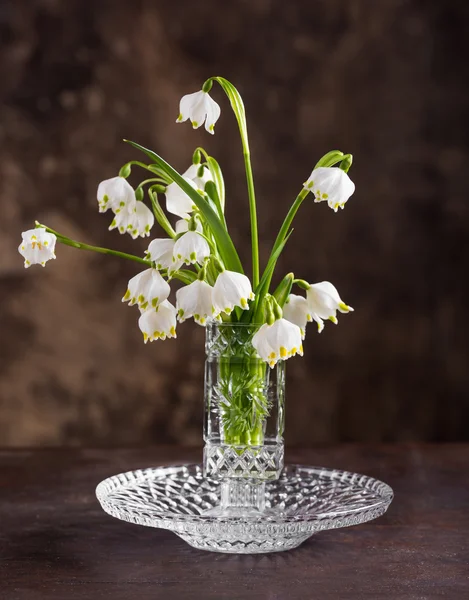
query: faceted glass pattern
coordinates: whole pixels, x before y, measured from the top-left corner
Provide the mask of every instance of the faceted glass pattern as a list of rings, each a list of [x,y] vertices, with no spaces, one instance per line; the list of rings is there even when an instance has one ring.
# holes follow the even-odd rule
[[[252,515],[213,516],[210,510],[220,505],[222,481],[205,477],[199,465],[185,465],[138,470],[110,477],[99,484],[96,493],[99,501],[106,512],[115,517],[133,523],[171,530],[194,547],[206,550],[231,553],[263,553],[293,549],[317,531],[359,524],[380,516],[386,511],[393,498],[393,492],[388,485],[367,476],[335,470],[302,466],[287,466],[278,480],[265,483],[265,511]]]
[[[204,436],[204,471],[207,476],[223,478],[245,478],[270,480],[278,478],[283,467],[284,446],[283,439],[285,420],[285,364],[282,360],[273,370],[261,360],[252,346],[252,338],[259,327],[250,325],[210,323],[206,328],[205,401]]]

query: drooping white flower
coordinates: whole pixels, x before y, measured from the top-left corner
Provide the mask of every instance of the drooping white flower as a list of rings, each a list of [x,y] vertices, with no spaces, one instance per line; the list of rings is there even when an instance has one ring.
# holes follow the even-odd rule
[[[347,313],[355,310],[342,301],[336,288],[329,282],[325,281],[316,284],[312,284],[306,293],[307,297],[307,301],[310,309],[313,320],[317,322],[319,333],[323,330],[324,326],[323,319],[328,319],[337,325],[336,312]]]
[[[290,294],[283,308],[283,317],[296,325],[300,328],[302,339],[305,339],[305,331],[307,322],[312,322],[312,316],[310,308],[306,298],[295,294]]]
[[[129,204],[114,210],[115,216],[109,227],[109,231],[117,228],[120,233],[129,233],[134,240],[138,237],[149,237],[150,231],[154,224],[154,216],[151,210],[141,201],[133,200]]]
[[[22,241],[18,248],[19,253],[25,258],[24,267],[27,268],[34,264],[39,264],[44,267],[47,261],[56,258],[55,251],[55,246],[57,238],[54,234],[47,232],[45,228],[39,227],[22,233]]]
[[[203,236],[195,231],[189,231],[183,235],[174,243],[173,258],[173,262],[181,261],[185,264],[203,263],[205,259],[210,256],[210,246]]]
[[[191,199],[179,186],[176,182],[173,182],[168,185],[165,192],[166,198],[166,205],[167,211],[184,219],[188,219],[193,210],[194,205]],[[197,190],[197,185],[192,180],[187,177],[183,177],[190,186]]]
[[[143,311],[149,307],[155,308],[169,297],[170,290],[170,286],[162,277],[157,269],[149,268],[133,277],[129,282],[127,290],[121,301],[128,302],[130,306],[137,304]]]
[[[180,102],[179,115],[176,122],[184,122],[189,119],[194,129],[198,128],[205,123],[205,129],[212,134],[214,133],[214,127],[221,113],[220,106],[212,99],[208,93],[202,90],[197,92],[183,96]]]
[[[128,205],[134,201],[135,201],[135,191],[125,178],[118,176],[103,181],[98,185],[97,195],[99,210],[99,212],[104,213],[110,208],[114,211]]]
[[[247,276],[240,273],[226,270],[219,274],[215,282],[213,292],[214,315],[218,315],[222,312],[229,314],[232,312],[233,308],[237,306],[243,309],[248,309],[248,300],[253,300],[254,296],[250,282]]]
[[[151,342],[158,339],[164,340],[167,338],[176,338],[176,309],[169,301],[165,300],[159,304],[156,308],[150,308],[142,313],[138,322],[139,327],[143,334],[144,342],[150,341]]]
[[[214,181],[210,171],[208,167],[198,164],[192,164],[186,171],[183,175],[183,177],[186,177],[193,181],[200,190],[205,191],[205,184],[209,181]]]
[[[176,222],[175,226],[175,230],[176,234],[184,233],[188,231],[189,231],[189,220],[185,219],[181,219]],[[196,229],[194,230],[201,233],[203,232],[203,228],[201,222],[197,219],[196,218],[195,223]]]
[[[175,241],[170,238],[161,238],[152,240],[149,245],[146,253],[150,260],[156,263],[156,269],[168,269],[172,266],[173,260],[173,252]]]
[[[280,318],[271,325],[263,324],[253,337],[252,344],[259,356],[273,368],[279,360],[285,360],[296,354],[303,355],[302,340],[300,328],[284,318]]]
[[[338,167],[319,167],[313,171],[308,179],[304,184],[304,188],[312,191],[315,196],[315,202],[327,201],[329,208],[330,206],[336,213],[339,207],[343,209],[345,204],[348,200],[355,190],[355,185],[350,178],[347,173]]]
[[[212,317],[214,308],[213,305],[213,287],[204,281],[196,280],[190,284],[179,289],[176,293],[176,306],[178,319],[181,323],[192,316],[196,322],[201,325],[205,325]]]

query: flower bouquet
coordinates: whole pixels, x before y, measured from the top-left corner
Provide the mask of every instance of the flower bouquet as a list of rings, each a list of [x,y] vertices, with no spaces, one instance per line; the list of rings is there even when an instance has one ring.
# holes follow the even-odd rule
[[[209,94],[214,83],[219,85],[228,98],[238,124],[245,168],[251,231],[252,265],[248,276],[231,238],[225,214],[225,188],[222,171],[217,161],[202,146],[195,149],[190,167],[181,175],[155,152],[130,141],[126,142],[144,154],[145,160],[131,160],[120,169],[118,176],[102,181],[97,189],[98,211],[113,213],[109,228],[135,238],[151,236],[156,219],[162,231],[150,241],[144,257],[81,243],[37,222],[34,229],[24,232],[19,251],[25,259],[25,267],[45,263],[55,257],[56,243],[107,254],[134,261],[143,268],[129,282],[122,300],[140,311],[138,322],[145,343],[176,337],[177,325],[191,318],[206,329],[205,416],[204,427],[204,475],[222,480],[221,504],[213,510],[226,514],[265,511],[263,482],[278,479],[283,467],[285,361],[297,354],[302,355],[307,323],[314,320],[320,333],[327,320],[337,325],[337,312],[346,313],[354,310],[342,300],[336,288],[329,282],[309,283],[289,272],[272,288],[276,263],[290,236],[293,220],[303,202],[311,194],[314,202],[327,204],[335,212],[344,208],[355,187],[348,174],[353,156],[334,150],[324,155],[316,164],[287,213],[264,267],[260,269],[256,201],[244,105],[238,90],[223,77],[211,77],[203,85],[201,90],[182,97],[177,123],[189,121],[195,129],[203,126],[212,135],[222,110]],[[134,166],[143,169],[146,177],[134,188],[127,182]],[[172,283],[176,281],[175,303],[170,300]],[[166,213],[159,202],[163,194],[165,198]],[[178,217],[173,225],[168,216]]]

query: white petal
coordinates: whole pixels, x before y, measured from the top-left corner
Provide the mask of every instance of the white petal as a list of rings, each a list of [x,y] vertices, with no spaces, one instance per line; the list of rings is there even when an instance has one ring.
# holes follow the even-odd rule
[[[193,210],[193,203],[190,197],[179,187],[177,183],[173,182],[167,188],[165,193],[166,195],[166,207],[169,212],[185,219],[189,218],[190,214]],[[194,189],[198,189],[196,185],[191,179],[185,177],[185,179]]]
[[[173,257],[174,261],[181,260],[188,264],[201,263],[210,256],[210,247],[206,240],[198,233],[194,231],[189,231],[182,235],[175,243],[173,253]]]
[[[120,176],[108,179],[101,182],[98,187],[97,194],[98,203],[100,212],[105,212],[110,208],[114,210],[124,206],[135,200],[135,191],[125,178],[119,177]]]
[[[319,167],[313,171],[304,185],[305,188],[312,191],[315,196],[315,202],[327,201],[330,208],[336,211],[339,207],[343,207],[355,190],[355,186],[348,174],[338,167]]]
[[[322,330],[323,325],[321,319],[329,319],[336,324],[336,314],[337,310],[344,313],[354,310],[345,304],[341,299],[337,289],[329,282],[325,281],[316,284],[312,284],[307,291],[307,299],[311,312],[318,318],[315,318]]]
[[[286,360],[290,357],[296,354],[303,355],[301,332],[299,327],[285,319],[281,318],[276,321],[271,325],[264,324],[253,337],[253,346],[264,361],[265,360],[272,368],[280,360]]]
[[[150,260],[155,262],[158,269],[169,269],[172,265],[173,251],[175,243],[173,239],[167,238],[155,239],[149,245],[147,252],[150,258]]]
[[[18,248],[18,250],[25,260],[24,265],[26,269],[33,264],[38,264],[45,266],[46,262],[57,257],[55,255],[56,236],[46,231],[43,227],[29,230],[22,233],[22,241]]]
[[[205,95],[205,111],[206,113],[205,128],[209,133],[214,134],[214,127],[216,123],[220,116],[221,112],[220,106],[212,99],[207,92]]]
[[[219,315],[222,311],[228,314],[237,306],[243,309],[248,309],[248,300],[254,299],[251,284],[248,278],[243,274],[225,270],[218,277],[214,285],[213,299],[214,299],[215,314]]]
[[[190,284],[181,288],[176,292],[178,320],[181,322],[193,316],[195,321],[201,325],[205,325],[207,321],[212,319],[213,305],[212,295],[213,289],[207,282],[196,280]]]
[[[176,309],[171,303],[165,300],[156,309],[152,308],[142,313],[138,323],[143,334],[145,343],[148,341],[153,341],[157,339],[176,338]]]
[[[194,110],[198,104],[203,103],[203,91],[200,91],[183,96],[180,101],[179,114],[177,122],[184,122],[188,119],[193,120],[192,117]]]
[[[304,339],[307,322],[311,321],[312,317],[308,302],[304,297],[295,294],[291,294],[283,308],[283,315],[285,319],[297,325],[300,329],[302,334],[302,338]]]
[[[150,268],[140,273],[131,279],[128,284],[128,288],[122,300],[124,302],[128,301],[130,305],[138,304],[140,308],[145,309],[148,307],[156,308],[161,303],[168,298],[170,291],[170,286],[162,277],[158,270]]]
[[[137,201],[136,204],[132,222],[133,230],[132,228],[131,234],[134,239],[138,237],[147,237],[150,235],[150,231],[154,224],[154,216],[151,210],[141,201]]]
[[[203,191],[205,190],[205,184],[209,181],[213,181],[213,178],[209,169],[205,166],[198,164],[199,165],[192,164],[186,171],[183,175],[183,177],[186,177],[191,180],[196,184],[197,188]],[[199,172],[202,167],[202,172],[199,177]]]

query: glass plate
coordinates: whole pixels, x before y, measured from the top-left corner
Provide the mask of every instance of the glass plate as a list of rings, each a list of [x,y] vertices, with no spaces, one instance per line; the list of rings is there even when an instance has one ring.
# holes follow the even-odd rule
[[[279,480],[265,483],[265,512],[257,515],[214,516],[209,513],[220,503],[220,480],[203,477],[201,465],[183,465],[151,468],[123,473],[104,480],[97,486],[96,495],[103,509],[112,516],[136,524],[167,529],[175,533],[194,547],[205,550],[232,553],[264,553],[293,549],[318,531],[359,524],[383,515],[393,499],[393,491],[388,485],[380,481],[360,474],[317,467],[294,465],[285,467]]]

